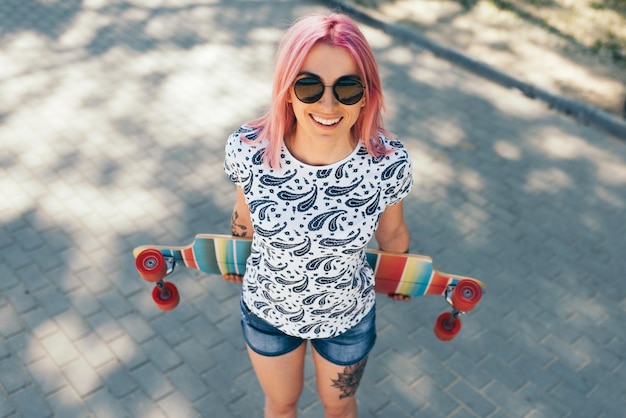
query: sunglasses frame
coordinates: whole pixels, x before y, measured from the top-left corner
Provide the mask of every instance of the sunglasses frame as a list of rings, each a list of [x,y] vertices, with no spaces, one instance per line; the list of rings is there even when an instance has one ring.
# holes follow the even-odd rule
[[[344,105],[350,106],[358,103],[363,97],[365,91],[365,87],[358,76],[352,75],[346,75],[338,78],[332,86],[324,85],[322,81],[318,76],[311,74],[305,74],[306,76],[296,80],[293,85],[295,96],[303,103],[310,104],[315,103],[322,99],[323,96],[327,87],[332,87],[333,95],[337,101]],[[344,99],[340,98],[336,88],[342,86],[339,84],[346,81],[355,82],[355,86],[361,87],[361,92],[358,100],[351,102],[345,102]],[[309,97],[315,98],[315,100],[310,100],[305,97],[305,100],[298,95],[297,84],[303,80],[313,80],[317,81],[318,85],[322,87],[321,91],[319,93]]]

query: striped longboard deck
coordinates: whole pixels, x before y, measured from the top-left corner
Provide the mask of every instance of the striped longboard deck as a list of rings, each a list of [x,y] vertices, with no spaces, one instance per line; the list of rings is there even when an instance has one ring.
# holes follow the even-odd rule
[[[419,255],[390,253],[374,250],[366,250],[366,257],[375,274],[376,292],[386,294],[400,294],[413,297],[425,295],[441,295],[445,294],[447,286],[456,284],[461,279],[475,280],[484,290],[486,285],[475,279],[442,273],[436,270],[430,257]],[[162,246],[144,246],[135,248],[133,252],[135,258],[142,250],[150,248],[160,251],[164,256],[173,258],[177,264],[209,274],[223,275],[228,274],[237,274],[244,275],[246,263],[251,251],[251,240],[224,235],[206,234],[200,234],[195,237],[194,242],[187,246],[176,247]]]

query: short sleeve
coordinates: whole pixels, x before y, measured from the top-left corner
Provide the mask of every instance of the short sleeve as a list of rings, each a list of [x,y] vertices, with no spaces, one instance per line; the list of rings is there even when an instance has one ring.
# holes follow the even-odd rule
[[[408,195],[413,185],[412,166],[408,152],[403,147],[399,147],[391,155],[391,164],[382,172],[383,180],[386,181],[384,193],[386,205],[390,206],[398,203]]]
[[[224,170],[232,182],[240,186],[241,186],[242,180],[245,177],[242,172],[242,165],[241,161],[238,161],[238,156],[241,156],[243,152],[243,144],[238,131],[229,136],[225,149]]]

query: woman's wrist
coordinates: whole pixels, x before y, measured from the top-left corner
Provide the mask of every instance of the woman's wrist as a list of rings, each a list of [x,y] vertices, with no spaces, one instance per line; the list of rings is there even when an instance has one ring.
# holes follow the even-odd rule
[[[404,251],[392,251],[384,249],[380,247],[379,246],[379,251],[388,252],[392,252],[408,254],[410,253],[410,248],[409,248]]]

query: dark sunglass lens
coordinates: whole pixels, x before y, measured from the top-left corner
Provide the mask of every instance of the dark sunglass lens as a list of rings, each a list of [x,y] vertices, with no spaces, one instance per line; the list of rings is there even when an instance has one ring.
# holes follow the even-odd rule
[[[361,100],[364,91],[364,87],[357,81],[348,79],[349,80],[341,80],[334,86],[334,90],[337,100],[346,105],[352,105],[357,103]]]
[[[316,102],[321,99],[324,93],[324,88],[323,84],[320,80],[313,78],[304,78],[296,81],[294,85],[294,90],[295,94],[299,100],[305,103],[312,103]]]

